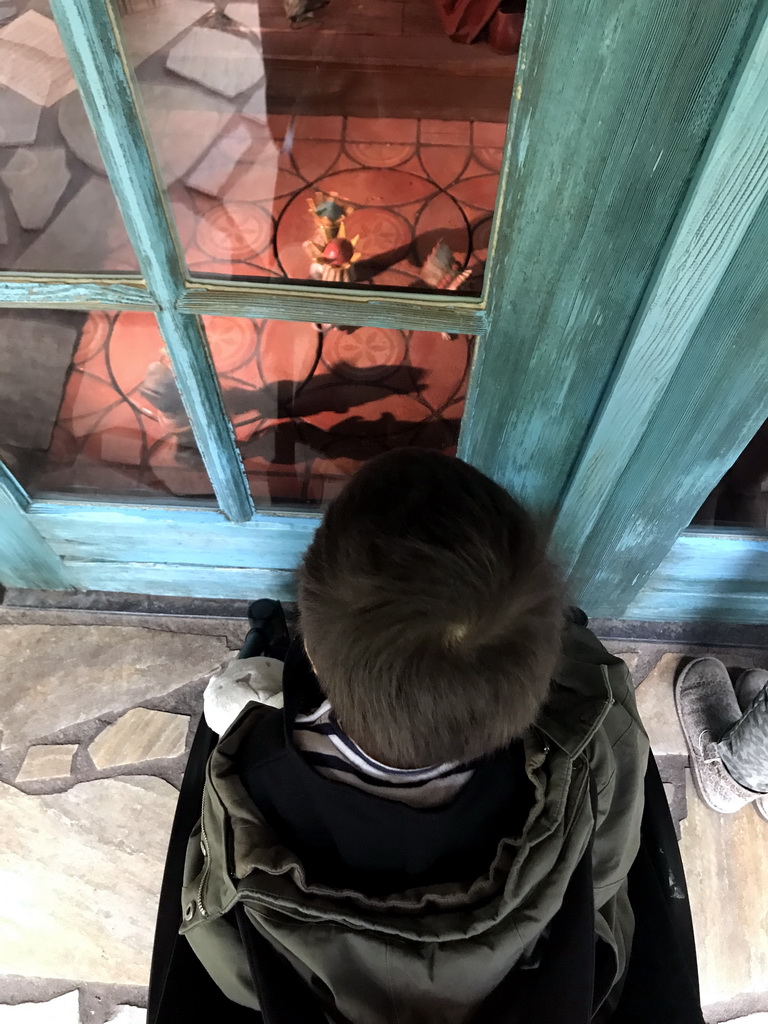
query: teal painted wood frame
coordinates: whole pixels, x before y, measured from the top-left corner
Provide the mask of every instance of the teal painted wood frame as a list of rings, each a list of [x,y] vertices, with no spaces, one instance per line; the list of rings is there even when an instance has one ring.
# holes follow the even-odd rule
[[[485,308],[480,298],[454,303],[436,295],[403,294],[361,289],[337,292],[325,298],[321,312],[325,322],[346,322],[364,326],[446,331],[452,333],[481,334],[485,325]],[[95,275],[89,278],[43,274],[23,276],[0,273],[0,307],[30,307],[143,311],[157,311],[162,307],[152,296],[142,278],[132,275],[114,277]],[[196,281],[186,283],[173,308],[184,313],[271,318],[314,323],[319,313],[314,288],[288,285],[267,286],[254,297],[247,288],[219,283],[202,284]]]
[[[610,603],[613,614],[640,597],[641,587],[655,585],[655,570],[662,562],[677,536],[768,415],[768,262],[765,257],[768,234],[768,197],[760,208],[708,306],[655,409],[650,422],[583,545],[574,566],[573,577],[590,606],[598,610]],[[714,550],[711,545],[689,549],[709,558]],[[703,565],[697,579],[706,579],[707,568]],[[756,621],[764,605],[755,607]]]
[[[162,184],[157,175],[141,120],[134,81],[119,37],[116,14],[107,0],[51,0],[51,9],[95,136],[144,280],[151,295],[161,308],[173,308],[185,282],[183,256],[174,221]]]
[[[76,579],[78,589],[113,592],[193,597],[203,594],[211,598],[253,600],[263,596],[292,603],[297,597],[295,574],[286,570],[268,570],[219,566],[210,567],[203,573],[195,565],[167,563],[125,563],[89,562],[80,560],[70,570]]]
[[[294,570],[318,526],[318,515],[292,511],[259,513],[248,523],[231,523],[215,508],[91,505],[75,501],[33,501],[29,517],[53,555],[61,559],[77,588],[187,596],[254,598],[260,596],[296,600]]]
[[[618,373],[607,396],[565,502],[556,535],[567,556],[575,585],[598,612],[610,602],[612,614],[637,600],[642,587],[656,585],[654,573],[685,526],[768,415],[768,10],[762,9],[717,132],[702,163],[664,261],[639,314]],[[681,548],[712,556],[714,538],[705,546]]]
[[[587,558],[584,542],[603,512],[616,501],[614,486],[626,467],[634,466],[634,455],[681,362],[691,355],[691,341],[715,302],[722,322],[739,323],[739,309],[722,308],[719,287],[729,273],[733,275],[733,261],[752,245],[759,262],[761,247],[764,265],[768,266],[768,233],[751,232],[751,240],[744,241],[768,194],[768,9],[755,26],[752,38],[731,85],[731,89],[660,260],[629,333],[602,404],[560,506],[555,536],[561,560],[569,570]],[[751,333],[740,330],[739,349],[754,357],[757,371],[768,336],[768,316],[760,327],[759,314]],[[721,348],[724,342],[711,338],[714,348]],[[684,452],[684,459],[696,458],[694,453]],[[756,413],[766,404],[759,402]]]
[[[194,347],[194,314],[207,311],[326,320],[326,310],[350,309],[346,323],[453,328],[486,325],[489,334],[479,346],[461,442],[461,453],[542,510],[555,510],[636,313],[685,196],[759,6],[757,0],[708,0],[682,8],[655,0],[627,0],[619,6],[604,0],[531,0],[515,89],[510,136],[484,300],[427,302],[386,293],[345,294],[329,289],[290,292],[267,286],[190,281],[173,236],[145,136],[131,125],[135,93],[111,15],[97,2],[54,0],[58,17],[76,29],[65,40],[75,65],[82,49],[82,69],[75,69],[100,138],[102,122],[113,127],[105,145],[115,147],[109,173],[119,195],[134,184],[120,160],[126,160],[147,186],[150,202],[125,218],[134,241],[164,237],[160,265],[142,264],[150,295],[167,319],[164,329],[179,332],[178,350]],[[264,512],[248,523],[230,523],[212,510],[208,538],[228,535],[218,565],[196,564],[192,545],[185,546],[181,563],[173,558],[173,547],[192,527],[188,508],[135,510],[134,530],[110,548],[111,561],[87,546],[99,513],[124,514],[131,506],[69,506],[64,502],[35,501],[28,517],[55,554],[59,550],[76,585],[166,593],[200,593],[250,596],[249,586],[289,586],[290,570],[316,521],[312,516],[262,546],[263,531],[281,516]],[[100,68],[123,77],[119,88],[100,102],[90,85]],[[141,543],[140,532],[151,532],[159,560]],[[122,128],[128,128],[129,155],[119,149]],[[219,392],[200,365],[206,394]],[[243,473],[227,458],[231,481]]]
[[[257,515],[251,523],[229,523],[214,509],[89,506],[67,501],[33,501],[29,518],[50,552],[62,558],[70,581],[80,589],[251,599],[262,595],[295,600],[294,569],[318,525],[315,516],[291,512]],[[627,618],[646,619],[765,622],[768,615],[768,537],[753,537],[745,531],[725,532],[689,531],[677,540],[647,584],[625,611]],[[615,607],[610,601],[589,605],[589,594],[574,592],[573,599],[588,606],[591,614],[615,614]]]
[[[218,566],[231,568],[292,570],[317,529],[318,515],[291,511],[259,513],[248,523],[231,523],[215,508],[93,505],[79,501],[33,501],[30,511],[36,527],[56,553],[73,564],[80,559],[91,562],[184,564],[206,570]]]
[[[764,622],[768,621],[768,539],[743,536],[685,534],[676,542],[649,583],[637,596],[624,613],[627,618],[644,620]],[[202,568],[188,563],[87,560],[79,558],[66,563],[67,573],[78,589],[181,596],[205,596],[227,599],[253,599],[262,595],[290,601],[296,598],[295,575],[290,570],[215,565]]]
[[[186,287],[176,306],[179,310],[207,314],[272,318],[302,322],[348,323],[357,325],[420,330],[435,330],[476,335],[483,332],[485,324],[484,300],[467,298],[452,301],[441,294],[398,293],[366,288],[330,290],[326,287],[320,306],[315,287],[285,284],[259,286],[258,292],[251,290],[248,286],[216,282],[204,283],[196,279]]]
[[[487,338],[479,349],[464,419],[461,453],[547,516],[554,516],[597,409],[723,103],[733,73],[762,0],[700,0],[685,4],[662,0],[534,0],[528,6],[512,106],[509,146],[491,244],[495,255],[488,272]]]
[[[117,284],[107,295],[97,276],[83,280],[82,275],[12,275],[0,273],[0,305],[64,305],[81,309],[104,308],[108,298],[112,309],[171,308],[187,312],[326,322],[458,332],[479,333],[484,321],[482,300],[452,293],[439,296],[418,296],[386,289],[346,290],[318,284],[310,287],[239,282],[228,283],[189,275],[143,117],[141,99],[121,37],[118,16],[110,0],[51,0],[51,8],[92,125],[153,305],[137,306],[132,292],[121,292]],[[195,383],[179,379],[180,389],[194,391]],[[232,476],[240,475],[233,459]]]
[[[199,318],[178,313],[174,307],[185,286],[185,264],[174,223],[141,120],[133,78],[118,32],[114,11],[107,2],[94,3],[89,0],[52,0],[51,7],[96,138],[148,291],[158,305],[158,323],[172,363],[179,389],[202,457],[221,508],[229,518],[239,522],[250,517],[254,508],[231,424],[225,412],[218,381]]]
[[[648,582],[633,599],[624,614],[630,619],[717,622],[768,623],[768,536],[756,537],[745,531],[730,533],[723,532],[688,531],[676,541]]]
[[[0,274],[0,307],[19,307],[40,306],[44,308],[121,310],[138,311],[157,311],[160,307],[150,294],[142,278],[132,275],[109,277],[104,275],[94,276],[89,279],[40,274],[21,277],[8,274]]]
[[[0,580],[6,586],[37,587],[47,589],[72,589],[74,585],[73,579],[61,559],[40,535],[27,512],[30,499],[12,475],[0,463],[0,533],[2,540],[0,547]]]

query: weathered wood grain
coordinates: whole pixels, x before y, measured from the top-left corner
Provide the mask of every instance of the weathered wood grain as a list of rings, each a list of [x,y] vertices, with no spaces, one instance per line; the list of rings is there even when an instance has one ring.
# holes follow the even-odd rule
[[[654,582],[656,570],[678,535],[768,416],[768,264],[765,247],[768,236],[768,196],[744,237],[655,410],[644,435],[582,547],[571,578],[594,613],[610,604],[610,614],[619,614],[645,584]],[[734,568],[743,569],[747,581],[749,565],[740,559]],[[717,542],[714,538],[707,555],[713,558]],[[722,560],[717,560],[718,573],[722,571]]]
[[[0,561],[0,585],[7,586],[38,587],[56,590],[72,589],[74,584],[61,559],[40,536],[27,512],[29,498],[10,472],[0,463]]]
[[[230,520],[241,522],[251,518],[254,508],[240,454],[236,444],[233,426],[225,411],[216,373],[200,319],[171,309],[163,309],[157,313],[158,324],[171,360],[182,400],[190,420],[198,447],[209,475],[220,507]]]
[[[94,275],[90,277],[70,275],[39,274],[35,275],[0,275],[0,306],[41,306],[47,308],[58,308],[151,311],[157,310],[159,306],[149,293],[142,279],[131,275],[116,277]]]
[[[67,562],[67,568],[75,580],[79,589],[113,591],[144,594],[159,594],[173,596],[205,596],[213,598],[251,600],[263,597],[291,602],[296,600],[295,574],[282,570],[261,570],[218,567],[203,569],[194,566],[166,564],[89,562]]]
[[[636,595],[622,614],[627,618],[641,620],[655,620],[750,623],[768,624],[768,537],[751,536],[747,531],[716,532],[688,531],[676,541],[648,582]]]
[[[193,566],[293,570],[311,539],[319,521],[319,515],[282,512],[259,512],[248,523],[231,523],[213,507],[189,507],[95,504],[73,501],[40,501],[33,502],[30,513],[37,529],[58,554],[68,559],[117,562],[187,564]]]
[[[755,0],[711,0],[671,4],[664,0],[533,0],[528,9],[520,54],[486,288],[488,303],[486,338],[479,350],[465,414],[461,453],[542,512],[553,513],[570,476],[637,309],[659,259],[722,104],[756,11],[763,6]]]
[[[484,321],[483,305],[479,299],[392,293],[370,289],[360,290],[321,288],[287,284],[272,285],[224,284],[197,279],[184,290],[177,304],[179,310],[206,314],[235,315],[291,320],[297,322],[319,322],[406,329],[435,330],[476,335],[482,333]]]
[[[605,398],[561,504],[555,536],[559,555],[566,568],[572,568],[582,545],[606,506],[614,502],[613,485],[627,466],[634,473],[636,449],[694,335],[768,191],[768,17],[766,13],[735,76],[729,96],[700,163],[664,255],[636,317]],[[768,319],[762,334],[743,337],[747,349],[768,339]],[[682,461],[697,459],[694,451],[681,452]],[[725,340],[712,336],[712,345],[717,349]],[[763,236],[764,256],[768,241],[768,233]]]

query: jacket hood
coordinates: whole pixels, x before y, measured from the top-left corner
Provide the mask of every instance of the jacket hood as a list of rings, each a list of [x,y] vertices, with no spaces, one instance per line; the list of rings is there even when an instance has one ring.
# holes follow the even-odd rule
[[[573,676],[565,658],[537,724],[525,739],[526,770],[534,788],[534,801],[522,837],[502,839],[489,872],[469,885],[447,884],[413,889],[385,898],[375,898],[350,890],[332,889],[309,883],[299,858],[283,846],[248,797],[236,771],[238,749],[255,715],[278,714],[274,709],[249,704],[217,747],[208,764],[203,813],[207,842],[226,854],[227,872],[210,873],[202,892],[207,917],[225,914],[237,899],[305,921],[334,919],[352,928],[371,927],[403,937],[445,939],[454,912],[456,936],[467,935],[467,908],[484,907],[474,926],[487,929],[518,906],[524,906],[539,886],[551,883],[551,871],[559,861],[576,863],[586,848],[592,817],[586,796],[587,774],[584,750],[595,735],[613,703],[606,666],[598,663]],[[577,819],[583,823],[573,850],[568,843]],[[519,856],[536,847],[537,857]]]

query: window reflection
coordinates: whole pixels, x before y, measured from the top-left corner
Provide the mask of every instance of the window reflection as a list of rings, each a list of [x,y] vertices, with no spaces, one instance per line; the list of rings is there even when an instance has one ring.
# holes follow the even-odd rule
[[[734,464],[710,494],[693,520],[693,526],[749,527],[764,531],[768,529],[768,421],[760,428]]]
[[[47,2],[38,0],[31,2],[0,3],[0,270],[67,272],[136,271],[137,267],[91,128],[78,95],[74,79]]]
[[[357,287],[396,287],[426,291],[449,289],[477,295],[482,283],[492,213],[496,198],[522,12],[519,6],[505,13],[497,2],[455,5],[447,0],[395,0],[351,7],[340,0],[241,0],[211,8],[194,0],[176,0],[148,10],[145,0],[122,0],[122,30],[136,67],[149,126],[192,273],[255,279],[317,281]],[[453,273],[436,273],[427,261],[436,249]],[[337,210],[329,219],[321,212],[335,205]],[[511,34],[499,26],[516,25]]]
[[[329,500],[364,460],[391,448],[414,445],[455,453],[472,349],[471,338],[427,332],[206,316],[203,321],[223,395],[254,497],[262,504],[299,502],[314,505]],[[0,456],[32,492],[129,493],[211,498],[212,492],[154,315],[147,313],[84,313],[1,310],[0,321]]]

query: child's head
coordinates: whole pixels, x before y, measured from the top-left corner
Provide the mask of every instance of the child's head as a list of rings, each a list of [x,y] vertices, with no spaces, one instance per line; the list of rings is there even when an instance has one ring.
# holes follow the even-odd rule
[[[530,728],[547,696],[560,644],[562,599],[559,581],[545,554],[545,541],[527,512],[497,484],[465,463],[433,452],[405,448],[374,458],[361,469],[329,507],[299,570],[299,618],[307,652],[342,727],[370,756],[395,767],[419,767],[452,760],[467,761],[502,748]]]

